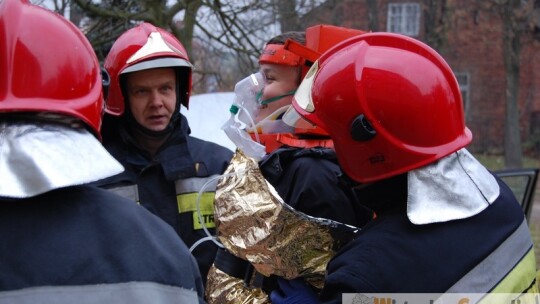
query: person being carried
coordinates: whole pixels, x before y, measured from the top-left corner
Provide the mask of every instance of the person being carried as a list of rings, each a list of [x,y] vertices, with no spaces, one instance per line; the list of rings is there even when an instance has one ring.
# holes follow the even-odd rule
[[[293,128],[285,124],[281,118],[289,108],[294,94],[310,65],[323,51],[339,41],[364,33],[363,31],[326,25],[320,25],[309,28],[304,32],[286,32],[270,39],[266,44],[259,59],[260,72],[252,75],[238,83],[236,87],[236,102],[241,108],[239,114],[248,123],[246,129],[251,135],[238,143],[237,137],[232,129],[228,134],[238,147],[256,158],[260,158],[259,168],[263,176],[273,187],[286,204],[298,211],[313,217],[322,218],[357,227],[361,227],[373,217],[372,211],[358,203],[354,193],[342,178],[342,173],[336,159],[332,141],[324,131],[319,128]],[[225,273],[229,273],[238,280],[249,279],[245,277],[250,271],[239,271],[231,267],[251,269],[244,257],[233,257],[234,253],[227,250],[220,250],[209,276]],[[279,284],[289,285],[287,280],[277,280],[279,273],[269,278],[264,278],[256,274],[251,286],[263,288],[264,293],[254,289],[257,299],[249,299],[264,301],[266,295],[279,288]],[[231,302],[238,301],[238,294],[236,290],[224,287],[223,280],[213,280],[216,286],[207,286],[206,294],[209,301],[222,302],[227,295],[235,295]],[[240,218],[240,214],[231,214],[227,220],[234,226],[233,217]],[[256,259],[257,254],[251,250],[249,254]],[[257,208],[254,201],[249,208]],[[243,220],[238,220],[237,224],[244,224]],[[219,237],[227,237],[223,231]],[[251,119],[254,125],[248,125]]]
[[[126,169],[123,173],[100,181],[96,184],[133,200],[146,208],[172,226],[185,243],[192,248],[204,281],[216,251],[216,246],[210,242],[204,242],[207,235],[203,229],[203,225],[213,233],[213,201],[216,181],[214,177],[222,173],[233,154],[228,148],[190,136],[188,121],[180,112],[181,104],[188,107],[192,81],[192,66],[182,44],[170,33],[149,23],[143,23],[122,34],[114,43],[103,64],[111,76],[110,91],[106,101],[103,143],[107,149]]]
[[[204,303],[202,279],[195,260],[171,227],[143,208],[124,198],[90,185],[94,181],[120,173],[124,169],[100,144],[104,89],[108,82],[108,75],[100,70],[98,60],[89,42],[79,29],[62,16],[23,0],[0,1],[0,79],[0,202],[0,270],[0,303],[179,303]]]

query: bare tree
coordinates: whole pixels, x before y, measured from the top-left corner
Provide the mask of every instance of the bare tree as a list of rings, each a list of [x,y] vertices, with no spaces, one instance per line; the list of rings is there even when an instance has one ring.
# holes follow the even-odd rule
[[[94,47],[98,49],[114,40],[126,29],[139,22],[149,22],[155,25],[169,30],[182,40],[187,51],[191,53],[191,43],[193,36],[193,16],[197,11],[201,4],[201,0],[193,0],[179,1],[170,6],[166,6],[166,1],[160,0],[109,0],[97,1],[73,0],[91,19],[85,32],[86,32]],[[173,17],[180,12],[186,10],[186,19],[192,23],[184,22],[183,28],[179,29],[174,26]],[[102,38],[95,41],[94,36]]]
[[[232,90],[235,83],[247,75],[257,70],[257,59],[264,42],[272,35],[278,31],[275,14],[272,13],[272,3],[253,0],[246,0],[242,1],[221,1],[205,2],[198,14],[196,22],[197,32],[193,38],[203,50],[204,47],[205,56],[194,57],[196,66],[200,70],[198,82],[204,87],[206,81],[210,81],[210,85],[217,82],[218,90]]]
[[[451,10],[447,3],[447,0],[425,0],[424,5],[424,25],[426,43],[440,52],[443,52],[447,42],[447,33],[449,21],[451,18]]]
[[[518,168],[522,167],[522,151],[520,130],[518,101],[520,80],[520,57],[523,39],[528,32],[530,23],[534,10],[534,0],[499,0],[494,2],[495,7],[502,20],[504,65],[506,70],[506,80],[507,84],[506,97],[505,135],[504,139],[505,153],[505,167]]]
[[[537,0],[486,0],[477,2],[480,8],[487,12],[496,14],[500,18],[501,23],[503,59],[506,79],[505,102],[504,148],[504,153],[505,167],[510,168],[521,168],[523,164],[523,155],[520,124],[520,116],[518,103],[520,79],[521,50],[524,43],[530,38],[534,38],[534,32],[530,30],[534,24],[534,17],[538,12],[538,7],[535,11],[535,2],[540,2]]]
[[[122,32],[140,22],[149,22],[172,32],[183,43],[194,66],[194,93],[210,91],[232,90],[236,82],[258,68],[257,59],[264,44],[268,39],[283,31],[305,29],[306,25],[303,18],[319,6],[336,1],[314,0],[242,0],[234,1],[212,0],[50,0],[60,3],[72,3],[85,17],[73,21],[82,29],[91,42],[100,60],[104,59],[113,43]],[[58,11],[63,7],[59,5],[54,8]]]
[[[256,67],[256,59],[264,41],[272,31],[268,31],[276,21],[276,16],[269,1],[264,2],[253,0],[231,1],[209,0],[179,0],[174,2],[162,0],[73,0],[89,17],[86,24],[81,25],[102,60],[114,41],[122,32],[140,22],[148,22],[171,31],[183,44],[196,67],[194,80],[195,92],[204,92],[208,81],[217,83],[221,90],[231,90],[235,82]],[[231,60],[237,61],[232,65]],[[233,73],[235,77],[228,77]]]
[[[368,29],[371,31],[375,32],[379,31],[379,18],[378,13],[379,15],[378,9],[378,5],[377,0],[366,0],[366,5],[368,9],[368,17],[367,15],[368,23]]]
[[[279,17],[279,21],[281,28],[282,32],[289,31],[297,31],[305,29],[300,25],[300,23],[298,12],[296,9],[297,1],[295,0],[275,0],[276,4],[276,10]]]
[[[48,7],[50,9],[62,15],[62,16],[66,16],[66,11],[69,6],[69,0],[51,0],[47,1],[43,0],[30,0],[31,3],[36,5]]]
[[[513,167],[522,168],[522,154],[518,103],[520,64],[520,57],[521,45],[520,38],[522,31],[520,23],[522,22],[520,19],[521,0],[507,0],[497,3],[497,8],[502,20],[503,34],[503,50],[504,64],[506,71],[506,94],[505,135],[504,140],[505,154],[505,165],[508,167]]]

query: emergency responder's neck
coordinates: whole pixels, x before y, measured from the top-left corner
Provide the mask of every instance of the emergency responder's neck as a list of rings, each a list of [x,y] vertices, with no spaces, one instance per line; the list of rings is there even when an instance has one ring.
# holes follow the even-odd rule
[[[159,137],[153,136],[146,133],[137,128],[132,129],[132,135],[141,148],[148,152],[152,158],[156,154],[159,149],[167,140],[171,133],[169,132]]]

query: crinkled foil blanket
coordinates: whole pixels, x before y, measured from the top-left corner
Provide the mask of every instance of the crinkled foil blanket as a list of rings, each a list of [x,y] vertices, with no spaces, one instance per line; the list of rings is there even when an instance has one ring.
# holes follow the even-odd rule
[[[231,304],[235,304],[239,303],[246,304],[266,304],[271,303],[269,298],[263,290],[259,288],[245,286],[243,280],[230,276],[222,271],[213,266],[212,266],[209,271],[207,283],[206,294],[208,303]]]
[[[339,247],[352,239],[359,229],[330,220],[311,217],[295,210],[283,202],[273,187],[263,176],[259,168],[257,161],[244,155],[241,151],[237,150],[228,168],[218,184],[215,199],[215,218],[218,237],[226,249],[238,257],[249,261],[259,273],[268,276],[272,274],[290,279],[301,276],[307,279],[314,287],[322,288],[326,265]]]

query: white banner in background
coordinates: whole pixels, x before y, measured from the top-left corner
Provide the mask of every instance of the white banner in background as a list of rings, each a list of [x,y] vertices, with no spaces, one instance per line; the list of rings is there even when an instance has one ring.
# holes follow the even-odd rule
[[[345,304],[540,304],[540,294],[536,293],[519,294],[507,293],[490,293],[486,294],[478,293],[456,293],[448,294],[426,293],[344,293],[342,296],[342,303]]]

